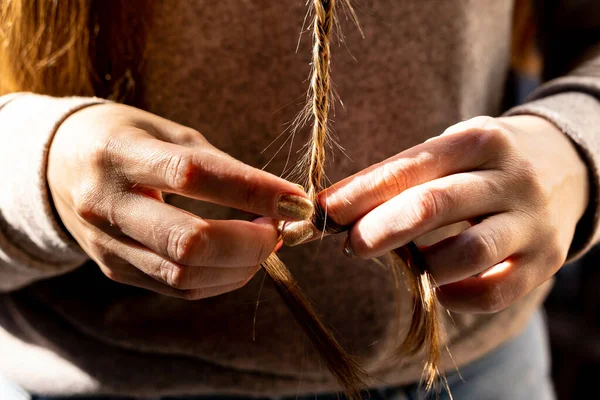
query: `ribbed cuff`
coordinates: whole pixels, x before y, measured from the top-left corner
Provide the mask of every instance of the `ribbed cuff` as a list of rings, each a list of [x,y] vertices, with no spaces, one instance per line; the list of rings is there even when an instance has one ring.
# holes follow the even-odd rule
[[[62,273],[72,269],[85,261],[87,257],[77,244],[62,228],[54,213],[46,178],[48,151],[58,126],[71,114],[86,107],[107,101],[99,98],[57,98],[26,93],[11,95],[7,102],[5,97],[0,97],[0,172],[0,189],[0,267],[4,265],[2,273],[3,287],[8,285],[12,275],[6,269],[21,271],[28,281]]]

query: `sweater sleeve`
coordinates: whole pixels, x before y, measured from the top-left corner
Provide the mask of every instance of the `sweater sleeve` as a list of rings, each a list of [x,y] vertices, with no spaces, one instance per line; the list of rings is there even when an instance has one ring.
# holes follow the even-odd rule
[[[590,182],[590,198],[588,208],[578,224],[568,257],[567,262],[572,261],[582,255],[591,247],[600,241],[600,11],[595,1],[563,2],[551,0],[546,0],[539,11],[543,17],[540,21],[540,45],[544,58],[545,66],[544,77],[546,82],[535,91],[525,103],[508,111],[505,115],[536,115],[544,118],[553,123],[569,137],[588,166]]]
[[[14,93],[0,97],[0,292],[12,291],[38,280],[44,279],[71,271],[87,260],[87,256],[63,229],[56,217],[47,186],[46,173],[48,152],[53,136],[61,122],[71,114],[85,107],[105,101],[97,98],[58,98],[26,93]]]

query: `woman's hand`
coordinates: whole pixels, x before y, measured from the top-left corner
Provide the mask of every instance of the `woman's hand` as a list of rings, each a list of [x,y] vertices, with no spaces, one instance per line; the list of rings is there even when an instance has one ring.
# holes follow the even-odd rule
[[[401,246],[432,230],[462,221],[469,221],[472,226],[459,234],[423,249],[428,268],[439,286],[439,298],[447,308],[461,312],[493,312],[503,309],[551,277],[564,263],[578,222],[585,210],[588,202],[587,168],[566,136],[552,124],[534,115],[502,118],[478,117],[451,127],[443,134],[346,179],[323,192],[319,199],[331,219],[339,224],[352,226],[345,244],[345,253],[364,258],[376,257]]]
[[[296,185],[241,163],[214,147],[198,132],[141,110],[118,104],[106,104],[86,108],[67,118],[59,127],[50,149],[47,179],[56,209],[64,225],[90,257],[96,261],[105,275],[116,281],[149,289],[166,295],[195,299],[218,295],[242,287],[258,271],[259,265],[276,248],[278,235],[276,222],[268,217],[251,222],[234,220],[225,221],[206,220],[162,202],[164,192],[174,193],[239,209],[280,220],[299,220],[311,217],[313,208],[305,193]]]

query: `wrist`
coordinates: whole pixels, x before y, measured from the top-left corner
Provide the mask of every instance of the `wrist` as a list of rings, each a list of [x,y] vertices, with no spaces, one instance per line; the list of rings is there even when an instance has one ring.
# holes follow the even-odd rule
[[[45,166],[46,191],[48,196],[48,204],[50,213],[54,220],[64,239],[68,240],[72,243],[77,243],[65,224],[59,210],[59,188],[63,182],[61,178],[69,167],[68,162],[65,162],[64,156],[70,153],[75,154],[77,150],[77,144],[70,138],[64,138],[65,146],[59,145],[63,140],[63,135],[75,130],[69,126],[74,122],[76,125],[75,119],[79,117],[89,109],[104,105],[111,104],[109,101],[97,98],[82,98],[82,103],[77,107],[64,114],[56,125],[47,147]],[[86,132],[75,132],[79,135]]]

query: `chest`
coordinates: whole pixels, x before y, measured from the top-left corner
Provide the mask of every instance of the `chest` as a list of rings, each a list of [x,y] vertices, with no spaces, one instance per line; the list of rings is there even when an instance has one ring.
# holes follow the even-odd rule
[[[494,113],[499,105],[507,56],[512,12],[512,0],[354,0],[354,5],[365,36],[340,12],[343,41],[337,41],[333,48],[333,78],[340,101],[336,103],[332,125],[347,156],[335,150],[328,166],[331,179],[338,179],[442,132],[448,125],[473,115]],[[304,104],[309,70],[311,38],[305,22],[306,0],[269,1],[265,0],[224,0],[216,2],[205,0],[174,0],[156,3],[143,75],[145,91],[144,107],[167,118],[199,130],[211,143],[246,163],[261,168],[271,161],[266,169],[278,175],[284,173],[286,163],[295,161],[308,136],[308,130],[301,130],[292,138],[288,127]]]

